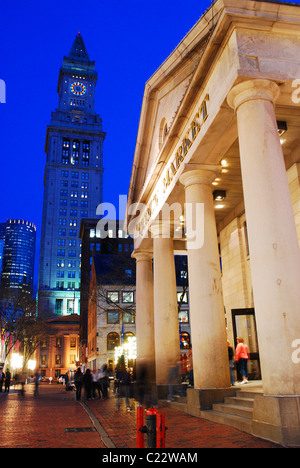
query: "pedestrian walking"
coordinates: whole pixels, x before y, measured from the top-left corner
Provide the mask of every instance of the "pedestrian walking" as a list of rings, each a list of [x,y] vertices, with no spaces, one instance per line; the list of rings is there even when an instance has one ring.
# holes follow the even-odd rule
[[[22,369],[18,377],[18,382],[20,385],[20,395],[23,396],[25,395],[25,391],[26,375],[24,371]]]
[[[38,371],[35,374],[34,378],[35,388],[34,392],[34,396],[37,396],[39,394],[38,387],[39,389],[40,377],[41,377]]]
[[[96,370],[94,370],[91,372],[92,382],[91,392],[91,396],[94,400],[96,397],[96,393],[97,387],[98,381],[97,383],[98,378],[98,374]]]
[[[7,369],[5,375],[5,392],[9,393],[10,384],[11,380],[11,374],[9,370],[10,369]]]
[[[120,384],[119,391],[117,399],[117,407],[118,411],[120,408],[120,399],[121,397],[125,397],[125,399],[127,411],[132,411],[132,409],[130,405],[130,395],[131,377],[129,372],[125,369],[124,369],[119,372],[119,376]]]
[[[92,381],[92,377],[90,369],[87,369],[84,375],[83,376],[83,384],[85,392],[85,399],[90,401],[91,397]]]
[[[66,372],[64,377],[65,381],[65,390],[68,391],[69,389],[69,377],[68,372]]]
[[[108,398],[108,394],[109,380],[107,366],[108,365],[104,364],[101,369],[100,376],[100,386],[103,398],[103,399],[107,399]]]
[[[96,385],[95,392],[95,398],[96,396],[96,391],[98,392],[98,396],[100,400],[103,395],[102,393],[101,382],[101,377],[100,379],[101,373],[101,369],[98,369],[96,373],[95,374]]]
[[[3,384],[5,380],[5,374],[3,370],[3,367],[0,367],[0,393],[2,393],[2,390]]]
[[[179,384],[180,382],[180,362],[177,357],[176,359],[170,362],[170,364],[168,372],[168,377],[169,393],[168,400],[166,400],[170,402],[174,401],[174,392],[175,386]]]
[[[81,394],[83,382],[83,374],[79,366],[74,377],[75,382],[76,394],[76,400],[80,400],[81,398]]]
[[[242,381],[241,384],[245,384],[248,383],[248,368],[247,364],[250,357],[247,345],[244,342],[243,338],[239,337],[237,339],[237,345],[235,353],[235,360],[237,363],[242,377]]]
[[[230,370],[231,385],[234,386],[235,384],[234,366],[234,352],[229,341],[227,341],[228,349],[229,366]]]

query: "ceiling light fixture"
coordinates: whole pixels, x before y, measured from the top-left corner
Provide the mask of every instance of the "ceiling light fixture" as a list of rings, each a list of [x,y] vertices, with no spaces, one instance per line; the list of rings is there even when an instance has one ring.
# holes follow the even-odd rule
[[[226,191],[224,190],[215,190],[213,193],[213,199],[216,201],[223,201],[226,197]]]
[[[287,129],[287,123],[284,121],[277,121],[278,132],[280,137],[285,133],[286,133]]]

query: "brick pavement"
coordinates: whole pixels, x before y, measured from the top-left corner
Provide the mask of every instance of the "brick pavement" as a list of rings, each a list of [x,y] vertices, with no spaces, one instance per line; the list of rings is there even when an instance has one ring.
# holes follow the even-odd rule
[[[110,398],[104,401],[98,399],[80,403],[76,401],[74,392],[66,392],[63,386],[55,384],[41,384],[39,396],[33,397],[33,385],[26,385],[26,393],[24,397],[13,391],[8,395],[0,394],[0,410],[1,414],[0,437],[0,447],[21,448],[104,448],[108,447],[127,448],[136,448],[136,411],[127,412],[123,398],[118,411],[114,393],[110,393]],[[280,446],[257,438],[232,428],[202,419],[193,417],[167,407],[159,407],[160,412],[165,412],[167,430],[166,439],[166,448],[279,448]],[[93,421],[99,423],[94,426]]]
[[[94,429],[93,425],[88,415],[82,406],[75,401],[74,394],[65,391],[62,386],[55,383],[51,385],[47,384],[41,384],[39,394],[36,398],[33,394],[33,385],[25,385],[25,395],[22,396],[12,388],[9,394],[0,393],[0,412],[1,416],[0,433],[0,448],[66,448],[89,447],[104,448],[105,446],[98,434]],[[93,432],[65,432],[65,429],[77,428],[78,427],[87,427],[93,430]]]
[[[258,438],[225,425],[217,424],[201,418],[194,417],[168,407],[164,407],[160,405],[158,410],[165,415],[166,427],[168,428],[166,432],[166,448],[173,449],[184,448],[278,448],[282,448],[281,446]],[[116,399],[113,397],[106,401],[95,399],[85,403],[92,411],[110,438],[118,448],[136,448],[136,411],[127,412],[124,399],[118,412],[116,405]]]

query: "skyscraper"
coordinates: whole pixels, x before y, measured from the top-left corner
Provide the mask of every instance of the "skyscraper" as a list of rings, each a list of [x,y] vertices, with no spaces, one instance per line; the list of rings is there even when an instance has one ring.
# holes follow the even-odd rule
[[[1,276],[1,295],[5,295],[7,292],[12,293],[23,293],[33,295],[34,260],[35,254],[36,228],[34,224],[28,221],[11,219],[5,223],[1,223],[0,228],[1,234],[0,239],[1,245],[3,242],[3,250]],[[4,233],[4,225],[5,227],[5,236]]]
[[[105,135],[102,129],[102,120],[95,110],[95,89],[97,81],[97,73],[95,69],[95,62],[90,60],[82,36],[78,33],[68,55],[63,58],[63,63],[59,73],[58,86],[59,101],[57,109],[52,113],[51,122],[47,128],[45,150],[47,156],[44,183],[44,196],[39,271],[38,302],[39,313],[47,316],[56,314],[63,315],[80,312],[80,287],[81,241],[79,237],[80,221],[84,218],[96,218],[96,207],[102,202],[103,186],[103,143]]]

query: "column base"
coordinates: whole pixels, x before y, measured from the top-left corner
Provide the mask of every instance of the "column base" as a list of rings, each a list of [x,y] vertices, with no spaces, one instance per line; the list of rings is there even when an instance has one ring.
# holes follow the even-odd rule
[[[169,396],[170,388],[168,384],[158,384],[160,385],[155,385],[154,390],[157,400],[165,400],[169,398]],[[173,388],[174,395],[185,396],[186,396],[186,386],[182,384],[175,384],[174,383]]]
[[[300,395],[292,396],[276,396],[256,395],[254,400],[253,419],[253,435],[276,442],[287,447],[300,447]]]
[[[197,389],[191,388],[187,388],[187,409],[189,414],[198,417],[202,416],[200,411],[211,410],[214,403],[223,403],[225,397],[236,396],[236,388],[232,387],[227,387],[225,388]]]

